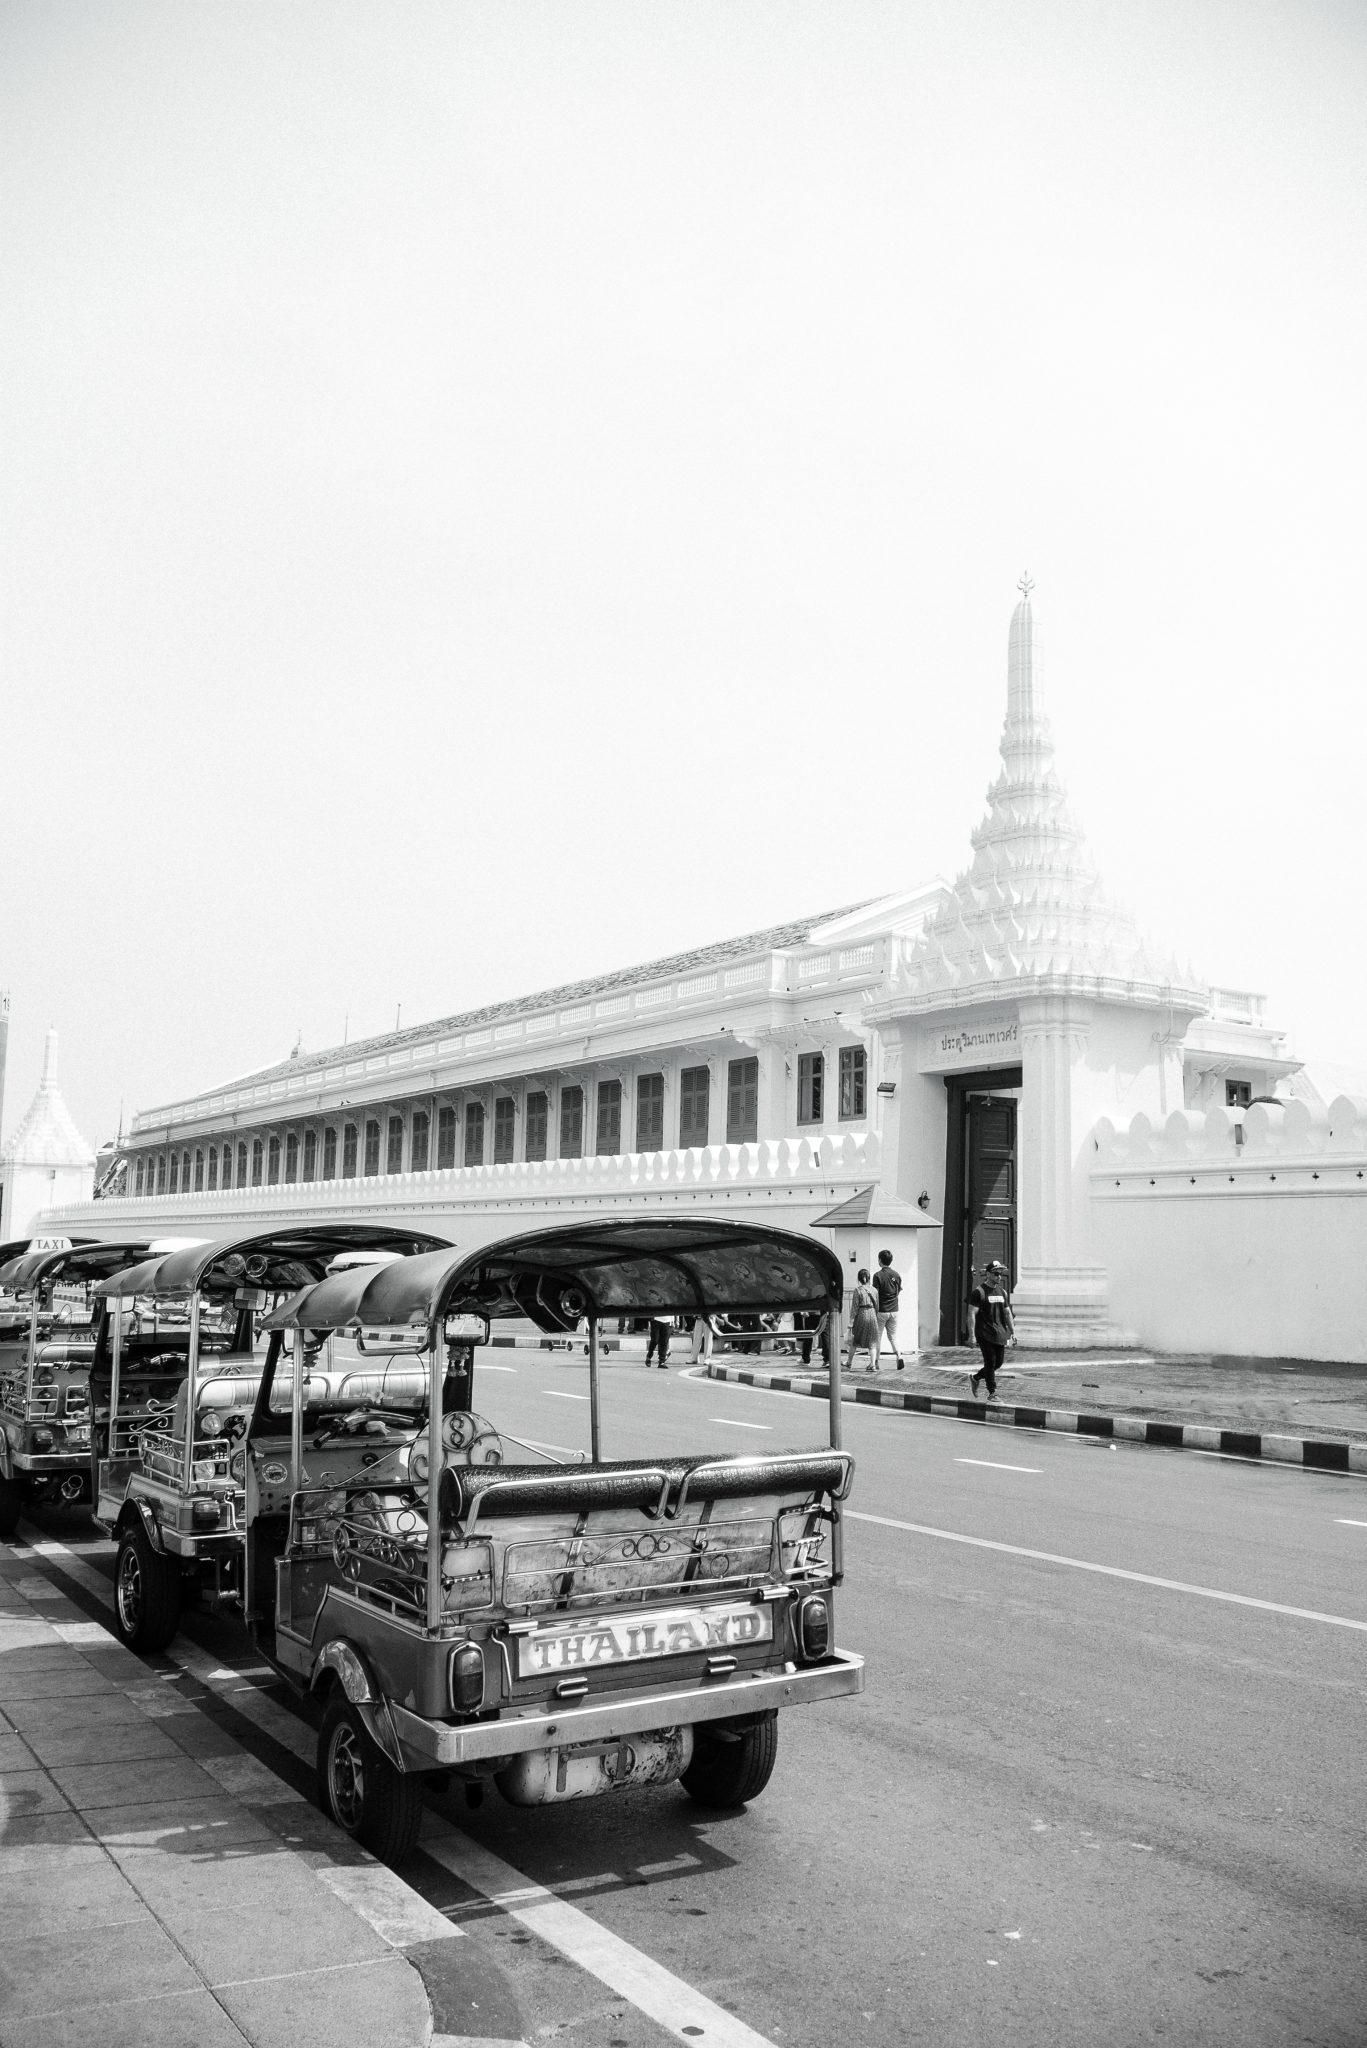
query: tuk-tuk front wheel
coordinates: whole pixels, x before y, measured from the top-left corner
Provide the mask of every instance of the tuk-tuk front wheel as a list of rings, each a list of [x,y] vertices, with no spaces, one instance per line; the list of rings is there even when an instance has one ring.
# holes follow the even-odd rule
[[[140,1521],[120,1536],[115,1578],[115,1629],[120,1640],[132,1650],[147,1653],[164,1649],[174,1637],[179,1625],[182,1589],[179,1562],[155,1551]]]
[[[693,1757],[680,1778],[686,1792],[698,1804],[712,1809],[739,1806],[757,1797],[767,1784],[776,1764],[778,1740],[777,1710],[770,1710],[747,1728],[736,1730],[704,1724],[695,1727]]]
[[[0,1476],[0,1539],[9,1540],[15,1535],[23,1506],[23,1495],[19,1480],[12,1476]]]
[[[374,1742],[355,1707],[339,1692],[334,1692],[324,1711],[318,1746],[319,1794],[324,1809],[337,1824],[384,1863],[394,1868],[406,1858],[417,1841],[423,1811],[423,1783],[421,1778],[398,1771]]]

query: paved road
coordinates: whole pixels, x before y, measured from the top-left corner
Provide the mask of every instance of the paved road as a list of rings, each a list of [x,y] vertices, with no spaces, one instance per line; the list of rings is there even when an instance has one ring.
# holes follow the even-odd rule
[[[464,1955],[497,1963],[513,1985],[516,2011],[490,1970],[480,2031],[620,2048],[721,2037],[721,2014],[698,2023],[651,2006],[651,1966],[662,1966],[779,2048],[829,2048],[829,2044],[1128,2043],[1352,2044],[1367,2041],[1367,1688],[1367,1482],[846,1408],[847,1443],[859,1460],[838,1635],[870,1661],[866,1696],[787,1715],[775,1781],[745,1815],[705,1819],[672,1789],[534,1812],[443,1805],[468,1838],[584,1913],[554,1948],[430,1855],[416,1858],[410,1879],[475,1936]],[[605,1366],[606,1454],[799,1446],[822,1441],[821,1404],[612,1361]],[[479,1404],[501,1427],[555,1446],[587,1444],[586,1370],[554,1354],[517,1352],[483,1371]],[[596,1928],[608,1930],[642,1958],[641,1992],[617,1997],[572,1960]],[[189,1631],[239,1678],[235,1698],[251,1708],[271,1688],[229,1621],[196,1616]],[[56,1519],[89,1566],[109,1567],[87,1524]],[[296,1758],[245,1726],[268,1760],[304,1779]]]

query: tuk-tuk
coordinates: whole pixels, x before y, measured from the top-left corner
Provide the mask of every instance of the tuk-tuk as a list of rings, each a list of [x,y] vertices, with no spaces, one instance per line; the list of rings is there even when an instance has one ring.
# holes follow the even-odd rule
[[[115,1631],[129,1648],[159,1650],[175,1635],[187,1586],[218,1604],[240,1596],[244,1459],[241,1443],[263,1369],[255,1344],[257,1315],[346,1260],[402,1257],[441,1246],[446,1241],[415,1230],[351,1222],[337,1225],[291,1226],[236,1239],[192,1246],[114,1272],[100,1287],[106,1303],[90,1371],[93,1424],[87,1456],[93,1475],[94,1519],[118,1544],[115,1596]]]
[[[576,1225],[505,1240],[476,1252],[437,1252],[326,1278],[279,1306],[263,1326],[291,1338],[289,1418],[273,1391],[281,1356],[273,1340],[247,1429],[245,1611],[256,1644],[299,1693],[321,1696],[318,1772],[322,1801],[335,1820],[385,1862],[399,1863],[416,1841],[426,1780],[462,1781],[473,1804],[491,1781],[512,1804],[535,1805],[676,1779],[703,1806],[739,1805],[761,1792],[776,1762],[778,1708],[862,1691],[863,1659],[835,1648],[833,1590],[842,1578],[841,1505],[852,1483],[852,1459],[840,1449],[840,1262],[809,1238],[741,1223],[645,1219]],[[656,1312],[693,1316],[732,1309],[821,1311],[836,1323],[827,1451],[602,1459],[598,1322]],[[512,1314],[558,1334],[587,1323],[592,1458],[580,1466],[506,1461],[503,1436],[475,1407],[476,1355],[493,1318]],[[417,1389],[397,1384],[393,1365],[329,1392],[309,1374],[309,1348],[346,1332],[360,1356],[406,1354],[422,1368]]]
[[[0,1247],[11,1255],[0,1265],[0,1536],[11,1538],[25,1509],[46,1502],[75,1503],[90,1497],[90,1372],[95,1349],[99,1306],[92,1290],[104,1277],[148,1251],[147,1239],[112,1243],[27,1241],[20,1247]]]

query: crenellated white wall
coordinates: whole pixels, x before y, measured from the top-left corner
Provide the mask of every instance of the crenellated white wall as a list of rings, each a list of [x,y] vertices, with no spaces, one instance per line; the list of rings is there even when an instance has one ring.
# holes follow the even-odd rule
[[[223,1236],[279,1222],[337,1220],[347,1215],[414,1224],[473,1248],[514,1232],[553,1227],[563,1215],[601,1216],[655,1209],[681,1215],[702,1207],[795,1230],[809,1230],[813,1217],[880,1178],[880,1144],[875,1132],[810,1139],[787,1139],[679,1150],[318,1181],[68,1204],[43,1213],[31,1227],[110,1238],[146,1230],[158,1236]],[[811,1233],[829,1243],[830,1230]]]
[[[1111,1319],[1127,1338],[1157,1350],[1367,1362],[1367,1320],[1360,1305],[1361,1275],[1367,1260],[1367,1100],[1342,1096],[1325,1113],[1299,1101],[1240,1110],[1176,1110],[1160,1122],[1141,1112],[1120,1130],[1104,1117],[1094,1128],[1090,1177],[1094,1246],[1107,1271]]]

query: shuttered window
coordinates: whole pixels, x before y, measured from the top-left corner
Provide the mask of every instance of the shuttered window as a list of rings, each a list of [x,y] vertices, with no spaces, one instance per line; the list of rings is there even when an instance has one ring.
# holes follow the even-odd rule
[[[682,1069],[680,1076],[680,1105],[679,1146],[684,1149],[707,1146],[708,1141],[710,1076],[707,1066]]]
[[[547,1155],[548,1129],[548,1097],[544,1091],[532,1091],[526,1097],[525,1118],[525,1158],[529,1161],[543,1161]]]
[[[758,1132],[758,1059],[751,1057],[729,1061],[727,1078],[727,1143],[747,1143],[756,1141]]]
[[[560,1158],[577,1158],[583,1155],[584,1129],[584,1092],[582,1087],[577,1084],[562,1088],[560,1103]]]

